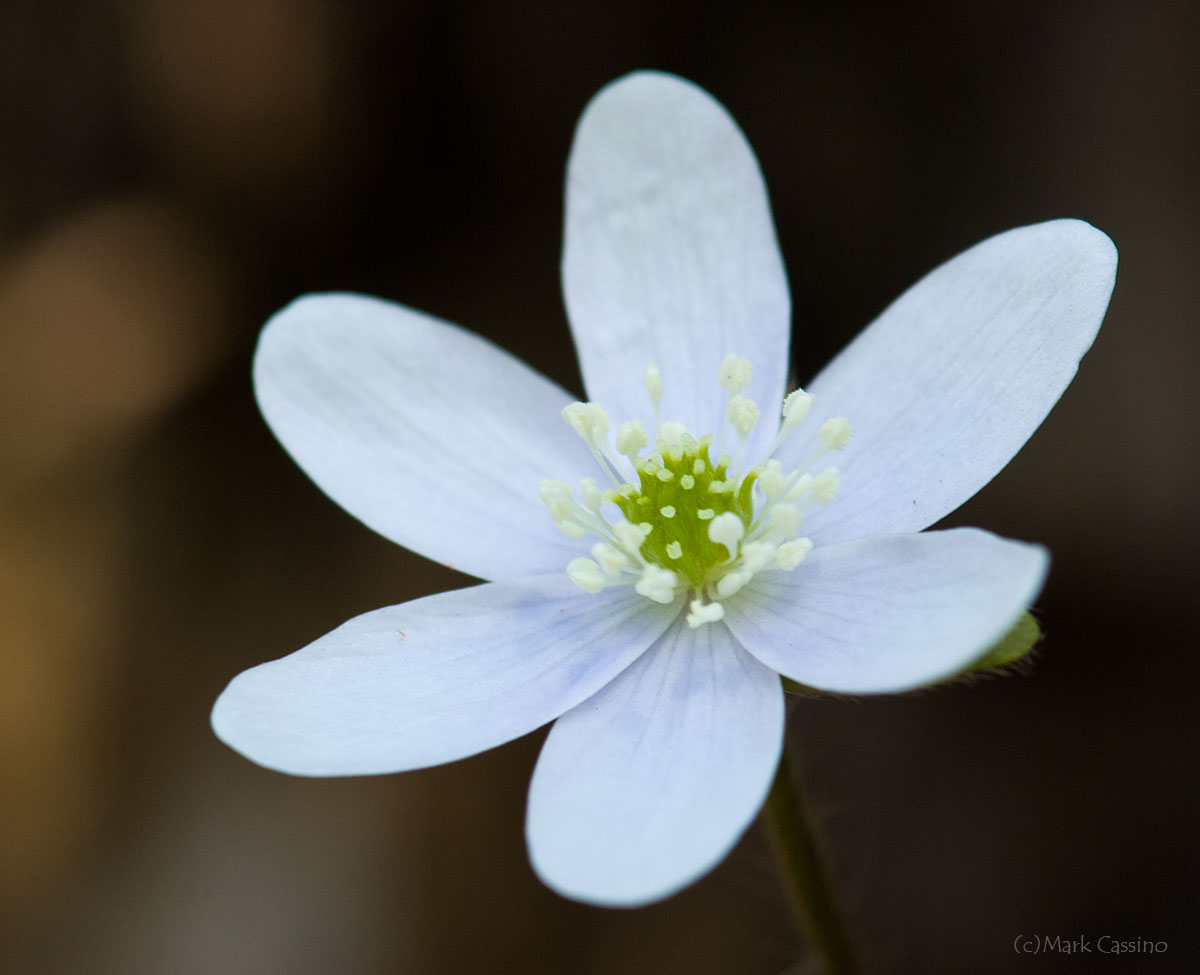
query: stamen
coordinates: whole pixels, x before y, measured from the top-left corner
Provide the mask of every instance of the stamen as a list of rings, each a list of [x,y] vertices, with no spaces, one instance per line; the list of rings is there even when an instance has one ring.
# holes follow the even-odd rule
[[[618,577],[624,569],[633,569],[633,564],[626,554],[607,542],[598,542],[591,548],[591,554],[605,574],[611,577]]]
[[[813,479],[812,475],[808,473],[802,473],[788,484],[783,499],[789,502],[794,502],[798,501],[811,490]]]
[[[741,395],[737,395],[730,398],[727,410],[727,418],[741,437],[744,438],[757,423],[760,415],[757,405],[751,400]]]
[[[723,576],[717,583],[716,588],[718,595],[723,598],[727,598],[739,591],[753,578],[753,572],[747,569],[741,569],[732,571]]]
[[[641,450],[649,443],[644,426],[640,420],[624,421],[619,429],[616,438],[616,447],[618,452],[628,458],[635,467],[637,458]]]
[[[742,544],[741,551],[743,565],[751,572],[756,572],[768,566],[776,557],[776,546],[768,542],[762,541],[753,541]]]
[[[774,507],[770,514],[770,521],[772,533],[785,538],[791,538],[796,535],[802,520],[802,515],[795,504],[783,503]]]
[[[786,395],[783,405],[782,412],[783,421],[782,426],[783,431],[789,431],[800,425],[807,416],[814,399],[814,395],[799,388]]]
[[[606,412],[600,405],[593,403],[576,402],[562,408],[562,416],[589,445],[593,445],[606,434],[609,428],[609,420]]]
[[[837,417],[826,420],[818,430],[818,441],[823,451],[834,451],[844,449],[848,444],[852,435],[852,427],[845,417]]]
[[[760,413],[757,406],[752,400],[740,395],[730,397],[727,408],[727,420],[734,428],[738,435],[738,447],[735,479],[740,481],[743,469],[744,453],[748,435],[758,421]]]
[[[840,478],[838,469],[834,467],[829,467],[815,478],[812,483],[811,496],[816,503],[824,505],[834,501],[840,486]]]
[[[598,512],[603,499],[603,495],[594,479],[589,477],[581,478],[580,485],[580,492],[586,506],[591,512]]]
[[[695,443],[684,424],[677,421],[669,421],[660,425],[657,443],[658,449],[664,458],[677,462],[681,459],[689,440]]]
[[[749,385],[752,378],[753,366],[748,360],[731,353],[725,357],[718,371],[718,383],[730,396],[739,393]]]
[[[653,404],[655,437],[656,441],[661,423],[661,402],[663,394],[663,382],[659,368],[653,363],[647,363],[644,372],[644,383],[651,399]]]
[[[645,535],[639,527],[627,521],[623,520],[613,525],[613,532],[621,545],[627,552],[635,553],[639,551],[645,539]]]
[[[794,539],[778,547],[777,558],[778,567],[786,571],[791,571],[805,558],[813,546],[811,539],[804,537]]]
[[[612,582],[605,575],[598,564],[590,559],[584,558],[575,558],[569,563],[566,569],[567,575],[574,583],[587,592],[594,594],[599,592]]]
[[[801,424],[808,414],[814,399],[814,395],[799,388],[785,396],[781,413],[782,421],[779,431],[765,455],[765,459],[771,458],[779,447],[787,438],[790,433]]]
[[[765,469],[760,472],[757,479],[757,484],[768,498],[776,496],[785,486],[785,480],[780,463],[773,459],[767,462]]]
[[[644,568],[634,589],[641,595],[661,604],[668,604],[674,600],[677,578],[674,572],[649,563]]]
[[[712,519],[708,528],[708,536],[710,540],[725,547],[729,553],[729,559],[736,558],[738,543],[745,535],[745,526],[740,518],[731,512],[725,512]]]
[[[724,607],[718,602],[704,604],[699,598],[691,601],[689,607],[690,611],[686,618],[689,627],[694,629],[708,623],[716,622],[722,619],[725,614]]]
[[[617,464],[608,447],[607,436],[610,424],[607,413],[600,404],[576,402],[564,407],[562,411],[563,418],[580,436],[588,446],[597,462],[608,476],[614,485],[619,487],[620,483],[617,477]]]
[[[727,400],[721,435],[731,426],[739,438],[735,459],[719,450],[713,461],[713,435],[694,436],[681,421],[661,421],[662,375],[655,364],[646,365],[643,380],[656,412],[653,440],[639,419],[623,421],[612,438],[608,413],[597,403],[572,403],[561,411],[565,421],[579,434],[614,486],[602,491],[593,477],[580,478],[576,495],[566,481],[546,480],[539,485],[539,495],[558,528],[568,537],[596,536],[588,558],[571,559],[566,573],[580,588],[593,593],[612,586],[631,585],[640,596],[668,606],[690,590],[687,621],[692,628],[721,620],[725,614],[724,599],[733,598],[761,572],[794,570],[814,546],[810,538],[797,536],[808,508],[835,500],[841,479],[836,466],[811,474],[816,459],[848,445],[853,431],[845,418],[827,419],[818,429],[812,457],[800,468],[788,471],[772,454],[811,412],[813,394],[797,389],[784,399],[778,433],[766,456],[746,471],[746,447],[760,416],[758,405],[742,393],[753,377],[749,361],[730,354],[722,363],[717,378]],[[622,514],[610,522],[604,511],[610,503]]]

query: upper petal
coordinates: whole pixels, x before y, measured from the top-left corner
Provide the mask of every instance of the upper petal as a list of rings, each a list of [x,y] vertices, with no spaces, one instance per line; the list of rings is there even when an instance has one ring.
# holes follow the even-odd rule
[[[764,664],[798,682],[819,689],[847,693],[876,693],[908,690],[959,672],[1004,636],[1041,589],[1048,563],[1048,553],[1041,547],[1004,539],[976,529],[864,538],[815,549],[794,572],[763,573],[726,604],[725,622],[738,640]]]
[[[566,896],[591,903],[614,906],[636,906],[669,896],[707,872],[728,853],[761,807],[780,756],[784,721],[782,692],[778,677],[740,648],[720,624],[692,630],[678,621],[649,651],[602,691],[562,716],[552,728],[537,763],[529,793],[527,836],[533,868],[549,886]]]
[[[294,774],[319,776],[396,772],[452,761],[501,744],[537,728],[596,692],[633,661],[669,626],[677,611],[634,595],[627,587],[589,596],[558,574],[447,592],[361,615],[290,656],[252,668],[235,678],[217,700],[212,715],[213,728],[223,741],[260,765]]]
[[[854,438],[839,461],[842,489],[834,505],[811,512],[805,530],[825,542],[879,533],[921,530],[955,509],[997,474],[1034,432],[1069,384],[1100,326],[1113,287],[1117,254],[1108,236],[1079,220],[1058,220],[1005,232],[979,244],[931,272],[897,300],[816,377],[810,388],[817,396],[807,426],[814,430],[827,416],[847,416],[854,427]],[[781,460],[799,460],[810,447],[798,439],[780,452]]]
[[[585,446],[561,418],[561,409],[574,398],[520,361],[472,333],[407,308],[376,299],[352,295],[318,295],[301,298],[274,316],[263,329],[254,362],[255,393],[269,425],[294,459],[331,498],[374,530],[410,549],[481,578],[511,578],[560,568],[580,551],[556,529],[537,494],[540,479],[569,477],[590,463]]]
[[[611,409],[616,420],[647,416],[651,405],[643,384],[643,370],[650,361],[660,366],[665,386],[663,418],[683,421],[698,435],[719,430],[724,402],[716,380],[721,362],[731,352],[752,360],[755,378],[746,393],[768,411],[776,409],[785,381],[791,303],[760,169],[744,136],[722,106],[691,82],[662,73],[640,72],[615,81],[594,97],[579,122],[568,166],[563,274],[566,303],[589,397]]]

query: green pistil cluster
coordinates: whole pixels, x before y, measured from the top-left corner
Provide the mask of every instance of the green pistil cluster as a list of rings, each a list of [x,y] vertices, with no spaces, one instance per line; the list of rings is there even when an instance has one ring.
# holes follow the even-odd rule
[[[616,504],[628,521],[641,527],[646,536],[639,552],[647,561],[674,572],[688,581],[690,587],[699,588],[721,576],[713,570],[735,557],[724,544],[710,540],[709,527],[714,518],[728,512],[738,516],[748,533],[753,515],[752,487],[759,472],[755,467],[738,482],[730,478],[731,458],[724,454],[714,465],[708,454],[714,437],[706,434],[699,441],[686,433],[670,446],[659,439],[657,457],[635,460],[640,486],[627,483],[605,494],[605,500]]]
[[[713,435],[694,438],[680,421],[662,421],[663,384],[659,369],[653,363],[645,367],[644,383],[654,409],[655,454],[641,456],[650,441],[641,419],[625,420],[611,439],[609,415],[600,404],[577,402],[563,407],[562,416],[583,440],[613,488],[603,492],[592,477],[580,479],[578,502],[566,481],[542,480],[538,493],[558,528],[569,538],[597,537],[587,556],[573,557],[566,567],[567,576],[585,592],[598,593],[612,586],[632,585],[638,596],[669,606],[690,589],[686,622],[692,629],[724,619],[723,600],[735,597],[759,572],[795,570],[813,546],[811,540],[798,534],[807,507],[831,502],[838,491],[838,469],[830,467],[816,476],[808,472],[817,458],[847,445],[852,431],[844,417],[829,418],[817,430],[817,445],[803,466],[787,472],[772,455],[807,415],[814,396],[797,389],[784,398],[778,433],[758,464],[742,475],[748,438],[759,419],[759,407],[742,393],[750,384],[753,369],[748,361],[732,353],[723,360],[716,379],[727,400],[722,438],[732,430],[737,435],[736,462],[724,454],[714,463],[710,457]],[[604,510],[611,503],[622,515],[614,520]],[[624,481],[632,468],[637,484]]]

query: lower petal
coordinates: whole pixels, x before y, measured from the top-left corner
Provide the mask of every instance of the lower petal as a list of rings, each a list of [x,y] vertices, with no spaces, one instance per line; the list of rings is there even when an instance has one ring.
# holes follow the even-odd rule
[[[533,866],[545,883],[567,897],[601,905],[636,906],[667,897],[706,873],[729,852],[762,806],[780,756],[784,722],[782,691],[778,677],[744,651],[722,625],[691,629],[678,622],[643,657],[598,694],[562,716],[553,726],[535,769],[529,796],[527,836]]]
[[[636,596],[627,588],[589,595],[557,574],[446,592],[359,616],[290,656],[252,668],[235,678],[216,701],[212,717],[213,729],[225,743],[261,765],[293,774],[318,776],[395,772],[453,761],[511,740],[548,722],[596,692],[628,666],[666,630],[679,611]]]
[[[845,693],[900,692],[950,676],[970,664],[1004,635],[1041,590],[1048,564],[1048,553],[1041,547],[1004,539],[976,529],[958,530],[872,537],[815,549],[795,572],[763,574],[726,605],[725,622],[740,642],[764,664],[791,679],[814,688]]]

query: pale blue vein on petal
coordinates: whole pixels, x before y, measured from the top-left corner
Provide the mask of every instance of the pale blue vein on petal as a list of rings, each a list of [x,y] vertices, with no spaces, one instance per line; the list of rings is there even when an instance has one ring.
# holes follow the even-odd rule
[[[402,306],[360,295],[308,295],[281,311],[264,328],[254,360],[255,390],[262,412],[279,440],[315,483],[346,510],[384,536],[412,550],[482,579],[512,578],[559,569],[580,552],[555,526],[539,498],[538,485],[543,478],[573,478],[593,472],[594,464],[585,446],[561,418],[561,408],[575,398],[512,356],[473,333]]]
[[[643,656],[602,691],[565,714],[554,724],[537,763],[530,789],[526,830],[532,864],[543,881],[565,896],[601,905],[636,906],[669,896],[706,873],[726,856],[761,808],[781,754],[784,719],[783,697],[779,677],[744,651],[721,624],[691,629],[680,620]]]
[[[973,247],[931,272],[892,304],[815,378],[809,388],[817,397],[805,427],[778,454],[785,467],[808,456],[819,424],[830,416],[847,416],[855,431],[848,449],[825,460],[841,469],[841,491],[835,503],[808,513],[805,530],[819,544],[874,534],[922,530],[959,506],[995,476],[1027,441],[1065,390],[1099,329],[1113,286],[1117,253],[1106,235],[1080,220],[1057,220],[1004,232]]]
[[[668,628],[682,604],[663,606],[635,595],[629,587],[590,596],[559,574],[450,591],[360,615],[290,656],[252,668],[235,678],[216,702],[212,719],[215,732],[227,744],[261,765],[294,774],[315,776],[390,773],[449,762],[495,746],[534,730],[594,694],[636,659]]]
[[[846,693],[883,693],[909,690],[957,673],[975,660],[1006,633],[1039,593],[1048,568],[1049,554],[1040,546],[1004,539],[980,530],[967,528],[902,535],[875,536],[817,548],[793,572],[764,572],[725,605],[725,623],[745,648],[768,667],[800,683],[822,690]]]
[[[592,99],[579,121],[568,165],[563,272],[564,295],[588,396],[611,410],[614,422],[652,415],[642,376],[648,361],[659,365],[664,379],[663,419],[683,421],[697,436],[717,432],[724,419],[724,396],[715,382],[721,362],[731,352],[751,360],[756,372],[745,394],[758,402],[766,418],[778,409],[786,378],[791,302],[761,172],[750,146],[727,111],[702,89],[678,77],[641,71],[610,84]],[[763,451],[775,433],[769,419],[752,434],[750,456]]]

